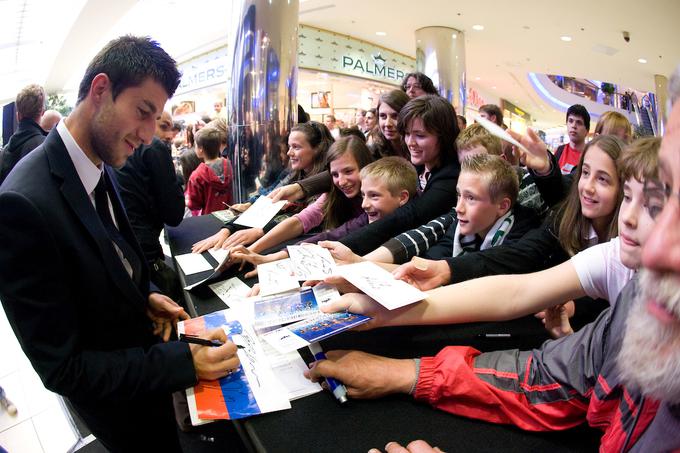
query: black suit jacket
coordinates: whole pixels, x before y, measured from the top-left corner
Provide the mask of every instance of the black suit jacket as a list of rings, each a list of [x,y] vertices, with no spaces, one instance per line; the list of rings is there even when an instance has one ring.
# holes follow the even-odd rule
[[[165,224],[176,227],[183,219],[185,207],[185,200],[183,191],[176,175],[170,148],[155,136],[151,144],[138,147],[128,159],[123,167],[114,172],[126,210],[136,236],[148,261],[163,259],[163,251],[159,242],[159,236]]]
[[[148,272],[144,266],[140,286],[136,286],[125,270],[82,184],[63,142],[55,128],[40,147],[19,162],[0,189],[0,297],[10,322],[25,352],[47,388],[70,399],[96,435],[102,436],[93,426],[106,427],[112,433],[119,428],[126,432],[131,422],[143,425],[144,415],[154,414],[154,404],[174,391],[194,385],[196,378],[188,345],[176,342],[160,343],[152,333],[151,323],[145,313],[149,291]],[[143,263],[143,254],[135,239],[114,185],[114,192],[109,194],[121,232],[133,246]]]

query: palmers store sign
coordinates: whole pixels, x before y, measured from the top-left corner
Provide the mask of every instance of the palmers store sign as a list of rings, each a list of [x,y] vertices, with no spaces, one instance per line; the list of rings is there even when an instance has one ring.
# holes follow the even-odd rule
[[[298,67],[348,75],[396,85],[400,84],[405,74],[415,70],[415,59],[409,57],[379,46],[344,35],[300,24],[298,47]]]

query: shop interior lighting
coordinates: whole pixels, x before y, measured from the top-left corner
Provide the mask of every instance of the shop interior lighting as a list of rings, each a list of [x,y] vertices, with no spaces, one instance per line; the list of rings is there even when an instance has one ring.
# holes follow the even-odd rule
[[[477,25],[473,25],[472,28],[473,30],[480,31],[484,30],[484,26],[483,25],[475,24]]]
[[[565,42],[570,42],[572,41],[572,37],[570,36],[564,35],[563,37],[562,35],[560,39]]]
[[[638,62],[643,64],[647,63],[647,60],[643,58],[639,58],[638,61]]]
[[[386,36],[387,34],[386,32],[382,31],[378,31],[377,30],[376,35],[381,36]]]

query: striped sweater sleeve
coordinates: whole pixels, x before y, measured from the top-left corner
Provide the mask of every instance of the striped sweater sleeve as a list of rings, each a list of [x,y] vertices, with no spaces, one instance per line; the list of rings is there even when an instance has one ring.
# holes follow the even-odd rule
[[[384,243],[383,246],[389,250],[393,257],[393,263],[400,264],[405,262],[416,256],[422,256],[427,250],[444,237],[447,230],[455,221],[455,209],[452,209],[449,213],[438,217],[425,224],[413,229],[400,234]]]

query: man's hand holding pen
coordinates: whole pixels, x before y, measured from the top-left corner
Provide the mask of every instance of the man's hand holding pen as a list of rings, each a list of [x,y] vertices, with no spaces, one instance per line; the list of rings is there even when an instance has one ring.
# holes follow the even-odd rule
[[[222,329],[213,329],[201,337],[210,340],[216,340],[224,344],[220,346],[203,346],[195,344],[189,344],[196,373],[198,380],[214,380],[226,376],[239,366],[239,360],[237,354],[238,347],[233,342],[229,340]]]

